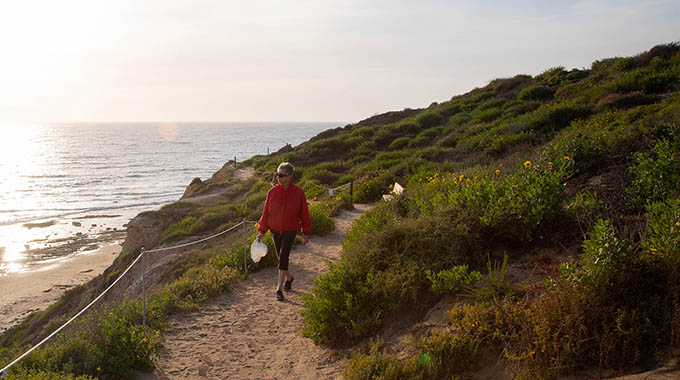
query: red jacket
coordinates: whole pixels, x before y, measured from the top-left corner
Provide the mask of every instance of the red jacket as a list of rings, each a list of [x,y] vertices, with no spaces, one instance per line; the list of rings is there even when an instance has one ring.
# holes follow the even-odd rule
[[[262,215],[260,219],[258,228],[261,233],[265,233],[270,229],[280,234],[287,231],[298,231],[301,226],[303,235],[308,235],[311,231],[312,225],[304,192],[301,188],[291,183],[286,190],[280,184],[275,186],[269,190]]]

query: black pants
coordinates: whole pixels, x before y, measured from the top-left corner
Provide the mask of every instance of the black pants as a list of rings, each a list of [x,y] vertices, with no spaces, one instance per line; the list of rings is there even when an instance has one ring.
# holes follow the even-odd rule
[[[289,258],[290,251],[293,243],[295,239],[297,231],[287,231],[282,234],[276,233],[278,232],[271,231],[272,233],[276,249],[279,260],[279,264],[278,269],[283,270],[288,270]]]

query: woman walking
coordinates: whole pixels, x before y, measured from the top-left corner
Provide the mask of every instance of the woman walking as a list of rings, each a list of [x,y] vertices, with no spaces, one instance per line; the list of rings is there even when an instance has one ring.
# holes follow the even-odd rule
[[[285,162],[279,165],[276,174],[278,184],[269,190],[262,215],[259,221],[259,232],[258,239],[262,239],[267,230],[271,230],[279,260],[276,298],[279,302],[284,300],[282,289],[287,291],[291,291],[291,286],[294,279],[288,270],[289,254],[297,232],[301,227],[303,238],[303,244],[307,243],[312,224],[309,214],[306,197],[303,190],[291,182],[294,169],[292,164]]]

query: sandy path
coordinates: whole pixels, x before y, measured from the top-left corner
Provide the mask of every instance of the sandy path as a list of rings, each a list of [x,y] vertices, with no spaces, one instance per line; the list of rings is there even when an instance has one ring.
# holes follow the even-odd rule
[[[352,222],[370,207],[364,205],[355,205],[357,209],[350,212],[344,212],[335,219],[337,230],[325,237],[311,237],[309,245],[297,247],[291,254],[291,272],[295,278],[292,292],[287,292],[285,302],[275,301],[275,285],[277,273],[276,268],[267,268],[251,275],[248,280],[236,283],[231,291],[217,298],[197,312],[182,314],[173,318],[173,327],[164,336],[163,346],[157,359],[155,375],[161,379],[318,379],[340,378],[343,367],[341,358],[330,350],[316,345],[309,339],[301,337],[302,319],[299,313],[303,305],[300,296],[313,285],[314,279],[328,268],[325,259],[337,262],[340,258],[342,241]]]

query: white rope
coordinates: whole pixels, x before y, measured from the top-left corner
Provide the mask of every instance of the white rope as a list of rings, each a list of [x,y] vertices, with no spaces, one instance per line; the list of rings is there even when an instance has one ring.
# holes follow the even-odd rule
[[[158,252],[173,249],[180,248],[200,243],[209,240],[227,233],[244,224],[247,221],[243,221],[228,229],[212,236],[192,242],[175,246],[160,248],[140,253],[128,267],[111,285],[89,304],[64,324],[36,345],[23,354],[1,370],[0,371],[0,377],[6,377],[6,370],[8,369],[21,360],[54,336],[87,310],[109,291],[113,286],[117,284],[122,277],[137,263],[144,253]]]
[[[54,336],[89,308],[112,288],[139,260],[142,256],[143,253],[140,253],[125,271],[103,292],[89,304],[67,322],[44,339],[35,346],[30,349],[1,370],[0,371],[0,377],[6,377],[6,370],[8,369],[21,360]]]
[[[345,188],[351,185],[351,181],[347,183],[343,184],[336,187],[331,188],[327,188],[316,184],[314,183],[309,183],[309,184],[323,190],[325,190],[323,191],[332,195],[331,190],[333,193],[337,190],[340,190]]]
[[[242,221],[228,229],[217,234],[195,241],[175,246],[165,247],[146,251],[147,253],[164,251],[173,249],[186,247],[192,245],[200,243],[214,238],[229,232],[233,230],[237,227],[245,223]]]

